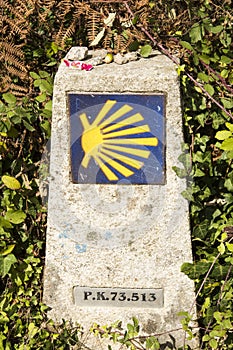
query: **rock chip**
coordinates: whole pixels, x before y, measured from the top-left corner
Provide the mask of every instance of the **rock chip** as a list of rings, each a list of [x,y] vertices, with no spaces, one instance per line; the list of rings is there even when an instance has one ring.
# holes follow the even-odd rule
[[[94,66],[100,65],[104,63],[103,58],[100,56],[96,56],[98,57],[93,57],[87,60],[86,63],[89,64],[93,65]]]
[[[67,59],[71,60],[75,60],[80,61],[86,59],[88,55],[88,48],[86,47],[82,47],[76,46],[78,47],[72,47],[68,53],[66,57]]]
[[[100,49],[96,50],[89,50],[89,54],[93,57],[102,57],[100,58],[104,59],[108,53],[108,50],[104,49]]]
[[[125,54],[125,58],[127,58],[129,62],[132,61],[136,61],[138,59],[138,55],[137,52],[129,52]]]
[[[130,61],[129,60],[126,56],[124,56],[119,53],[115,55],[114,58],[114,62],[117,64],[121,65],[126,63]]]

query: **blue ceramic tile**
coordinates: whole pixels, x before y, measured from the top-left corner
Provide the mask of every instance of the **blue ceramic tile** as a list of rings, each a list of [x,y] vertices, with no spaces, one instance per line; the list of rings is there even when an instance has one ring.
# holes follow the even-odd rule
[[[110,184],[120,183],[125,184],[165,184],[165,95],[141,94],[68,94],[68,100],[70,120],[71,164],[72,182],[77,183]]]

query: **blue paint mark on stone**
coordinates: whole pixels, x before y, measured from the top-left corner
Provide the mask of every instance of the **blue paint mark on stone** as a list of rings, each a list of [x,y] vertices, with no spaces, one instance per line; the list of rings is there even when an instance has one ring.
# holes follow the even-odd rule
[[[67,234],[63,232],[64,233],[60,233],[59,236],[59,238],[68,238],[68,235]]]
[[[109,231],[107,231],[104,236],[105,240],[110,240],[112,237],[112,233]]]
[[[79,253],[83,253],[87,251],[87,245],[85,244],[76,244],[75,247],[77,252]]]
[[[66,255],[62,255],[64,256],[62,257],[65,261],[66,260],[70,258]]]

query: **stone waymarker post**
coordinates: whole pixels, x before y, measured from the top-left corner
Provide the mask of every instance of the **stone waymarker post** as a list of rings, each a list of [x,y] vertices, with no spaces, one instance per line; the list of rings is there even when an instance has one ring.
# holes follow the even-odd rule
[[[177,164],[182,138],[182,125],[179,84],[174,64],[167,58],[159,54],[150,58],[128,63],[120,66],[114,63],[98,66],[90,71],[73,70],[61,64],[56,76],[54,88],[50,170],[46,264],[44,282],[44,300],[51,308],[50,316],[57,320],[65,319],[80,322],[86,330],[95,322],[103,326],[121,319],[125,325],[134,316],[138,318],[144,332],[149,334],[169,332],[176,340],[176,344],[183,344],[184,331],[172,331],[181,327],[177,312],[188,311],[194,300],[193,283],[180,270],[182,263],[192,260],[188,214],[188,204],[180,194],[185,188],[185,182],[177,177],[171,167]],[[161,340],[170,340],[167,333]]]

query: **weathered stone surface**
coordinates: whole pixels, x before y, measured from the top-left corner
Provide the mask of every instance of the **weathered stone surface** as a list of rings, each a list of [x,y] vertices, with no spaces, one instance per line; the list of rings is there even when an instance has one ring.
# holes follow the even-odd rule
[[[51,307],[50,316],[57,321],[64,319],[72,320],[82,324],[87,332],[94,321],[103,326],[122,319],[124,327],[134,315],[142,325],[143,330],[146,334],[163,333],[159,340],[172,343],[169,334],[176,339],[176,346],[183,346],[184,336],[177,313],[181,311],[189,311],[194,299],[194,284],[180,270],[182,262],[192,262],[188,204],[181,194],[185,187],[185,180],[179,179],[171,168],[175,165],[179,166],[178,157],[181,152],[180,146],[183,141],[179,83],[174,64],[165,56],[159,55],[148,59],[142,59],[122,65],[113,64],[97,66],[89,72],[70,69],[61,63],[55,79],[53,105],[50,178],[48,212],[48,224],[46,250],[46,263],[44,279],[44,301]],[[95,94],[119,94],[165,94],[166,106],[165,111],[166,129],[166,182],[162,185],[111,185],[75,184],[71,182],[70,155],[70,134],[69,111],[67,101],[67,93],[88,94],[94,98]],[[108,307],[106,299],[103,307],[95,306],[95,298],[102,298],[100,294],[91,294],[96,287],[100,292],[103,287],[108,289],[121,288],[125,290],[153,289],[159,289],[164,303],[151,308],[133,307]],[[74,303],[74,287],[86,287],[86,298],[92,298],[92,306],[84,307]],[[90,338],[90,346],[93,350],[102,348],[101,341]],[[196,348],[197,342],[193,339],[190,343],[192,349]],[[196,310],[192,310],[194,318]]]
[[[88,55],[88,48],[86,47],[72,47],[66,56],[67,59],[72,60],[76,60],[80,61],[86,59]]]

